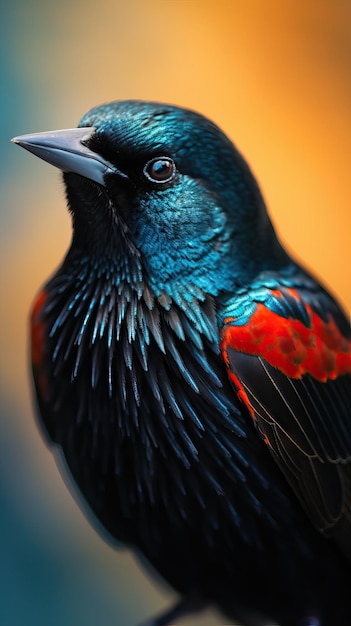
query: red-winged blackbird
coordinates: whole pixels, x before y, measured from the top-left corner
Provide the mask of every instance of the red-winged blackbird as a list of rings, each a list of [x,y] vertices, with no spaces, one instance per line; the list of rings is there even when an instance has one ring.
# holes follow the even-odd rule
[[[350,623],[351,495],[351,335],[349,322],[334,299],[304,270],[289,257],[277,239],[256,182],[242,157],[217,126],[195,113],[166,105],[128,100],[97,107],[84,116],[78,129],[18,137],[14,141],[63,170],[67,199],[73,223],[73,242],[60,268],[37,297],[32,316],[33,370],[40,414],[48,437],[60,448],[73,477],[90,508],[110,534],[143,555],[184,598],[183,604],[152,624],[164,624],[199,603],[214,603],[227,615],[245,624],[262,624],[274,619],[284,626],[314,624],[346,626]]]

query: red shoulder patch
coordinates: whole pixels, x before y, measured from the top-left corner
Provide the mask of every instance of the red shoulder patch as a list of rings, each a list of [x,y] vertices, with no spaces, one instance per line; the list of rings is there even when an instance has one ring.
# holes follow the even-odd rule
[[[43,291],[39,293],[34,303],[31,314],[31,331],[32,345],[31,343],[32,351],[32,361],[34,365],[39,365],[42,361],[44,338],[44,324],[41,313],[46,300],[47,295],[44,289]]]
[[[229,318],[225,319],[221,345],[222,354],[227,366],[229,362],[227,352],[228,348],[241,352],[262,357],[271,365],[278,369],[291,378],[300,378],[305,374],[309,374],[318,380],[323,382],[329,379],[333,379],[342,374],[351,373],[351,341],[344,337],[332,317],[326,323],[307,305],[305,305],[311,319],[310,327],[305,326],[301,321],[282,317],[266,308],[263,304],[258,303],[255,311],[246,325],[235,325],[235,320]]]
[[[30,321],[31,323],[31,352],[33,369],[35,370],[35,374],[36,382],[42,394],[45,395],[47,388],[47,378],[45,373],[41,367],[43,363],[44,357],[45,333],[45,324],[43,318],[42,311],[47,298],[47,294],[45,290],[42,290],[38,295],[35,301],[32,309]]]

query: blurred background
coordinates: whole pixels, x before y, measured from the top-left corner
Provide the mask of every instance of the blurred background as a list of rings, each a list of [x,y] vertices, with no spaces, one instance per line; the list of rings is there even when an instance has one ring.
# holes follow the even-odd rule
[[[0,622],[6,626],[78,626],[132,626],[163,608],[174,599],[173,594],[143,572],[128,553],[114,551],[93,531],[64,485],[53,458],[42,441],[35,422],[28,375],[27,336],[28,311],[36,291],[62,260],[70,239],[70,226],[59,172],[8,142],[13,135],[75,126],[82,114],[94,105],[114,99],[136,98],[166,101],[196,109],[216,121],[236,143],[256,173],[278,232],[288,248],[327,284],[350,312],[351,306],[351,223],[350,188],[351,102],[351,4],[349,0],[159,0],[60,0],[15,0],[1,5],[1,96],[0,105],[1,207],[0,252],[1,292],[0,555]],[[185,625],[224,623],[217,614],[186,620]]]

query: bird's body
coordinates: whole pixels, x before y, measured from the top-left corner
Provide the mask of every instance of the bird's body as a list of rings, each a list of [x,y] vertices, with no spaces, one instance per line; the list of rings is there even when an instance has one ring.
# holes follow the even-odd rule
[[[82,119],[80,130],[17,139],[27,148],[63,169],[73,225],[72,245],[62,265],[37,298],[32,315],[33,371],[40,413],[49,438],[61,448],[68,467],[91,510],[112,536],[142,554],[182,596],[218,605],[226,615],[247,625],[274,619],[283,626],[303,624],[348,625],[351,576],[351,330],[345,315],[327,292],[289,257],[276,238],[255,180],[243,159],[218,128],[197,114],[166,105],[129,101],[96,107]]]

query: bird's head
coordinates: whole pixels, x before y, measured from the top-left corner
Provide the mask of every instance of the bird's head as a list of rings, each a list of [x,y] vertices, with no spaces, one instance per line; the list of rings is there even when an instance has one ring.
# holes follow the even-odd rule
[[[284,254],[277,241],[256,182],[247,164],[229,140],[217,126],[197,113],[173,106],[141,101],[118,101],[93,108],[83,117],[77,129],[24,136],[14,140],[21,145],[64,171],[69,207],[73,217],[73,236],[71,254],[113,260],[118,264],[122,262],[122,256],[137,259],[148,282],[154,290],[172,293],[176,285],[191,283],[205,293],[215,295],[219,289],[232,289],[233,285],[242,283],[266,267],[280,263]]]

